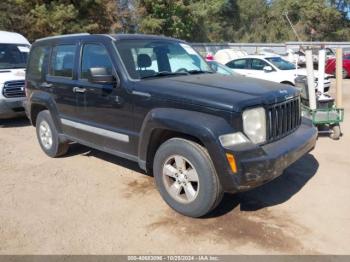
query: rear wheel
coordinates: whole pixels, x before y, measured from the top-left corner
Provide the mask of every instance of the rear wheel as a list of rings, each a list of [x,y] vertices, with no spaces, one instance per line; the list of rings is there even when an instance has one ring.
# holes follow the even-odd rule
[[[162,144],[156,153],[153,166],[154,175],[159,192],[168,205],[181,214],[192,217],[200,217],[206,214],[216,207],[220,202],[223,196],[223,192],[214,167],[209,155],[206,149],[197,143],[185,139],[177,138],[173,138]]]
[[[47,110],[43,110],[38,114],[36,122],[36,131],[38,140],[40,145],[42,149],[48,156],[53,157],[58,157],[64,155],[68,150],[69,146],[67,142],[61,142],[59,139],[58,133],[52,119],[50,112]]]

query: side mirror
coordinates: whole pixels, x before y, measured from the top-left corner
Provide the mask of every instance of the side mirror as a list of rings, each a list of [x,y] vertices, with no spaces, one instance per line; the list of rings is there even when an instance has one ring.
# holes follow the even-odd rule
[[[272,72],[273,70],[274,69],[270,66],[266,66],[262,69],[266,72]]]
[[[102,84],[115,83],[116,81],[113,75],[108,73],[106,68],[102,67],[97,67],[93,68],[90,68],[88,71],[88,81],[92,83]]]

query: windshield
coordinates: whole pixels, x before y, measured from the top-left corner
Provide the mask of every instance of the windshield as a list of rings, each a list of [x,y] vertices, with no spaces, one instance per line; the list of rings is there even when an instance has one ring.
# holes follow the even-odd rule
[[[131,78],[136,79],[140,79],[158,77],[192,74],[207,73],[212,73],[211,69],[201,56],[189,45],[184,43],[174,41],[162,40],[122,40],[115,43],[123,62]]]
[[[9,44],[0,44],[0,69],[10,69],[21,68],[25,68],[29,50],[29,46],[25,45]]]
[[[291,63],[285,60],[280,57],[269,57],[271,58],[266,58],[266,59],[279,69],[282,70],[291,70],[296,69],[294,64]]]

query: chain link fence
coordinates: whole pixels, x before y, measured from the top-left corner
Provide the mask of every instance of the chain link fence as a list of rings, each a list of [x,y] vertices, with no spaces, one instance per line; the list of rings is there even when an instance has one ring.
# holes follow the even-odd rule
[[[344,52],[350,52],[350,42],[286,42],[284,43],[192,43],[192,45],[200,54],[204,55],[210,52],[211,53],[215,54],[218,50],[223,49],[231,49],[236,50],[245,51],[249,54],[254,54],[258,53],[263,50],[271,50],[275,53],[280,54],[286,54],[288,49],[299,50],[301,47],[305,49],[308,48],[315,48],[319,49],[321,47],[327,47],[333,49],[338,47],[343,48]]]

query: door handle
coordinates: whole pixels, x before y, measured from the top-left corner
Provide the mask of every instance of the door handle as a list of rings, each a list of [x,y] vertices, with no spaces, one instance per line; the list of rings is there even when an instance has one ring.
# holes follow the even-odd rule
[[[151,94],[149,93],[137,91],[132,91],[132,94],[135,95],[144,97],[149,98],[151,97]]]
[[[54,85],[53,84],[45,82],[43,82],[40,86],[40,87],[45,88],[50,88]]]
[[[86,88],[74,87],[73,88],[73,92],[76,93],[85,93],[86,92]]]

